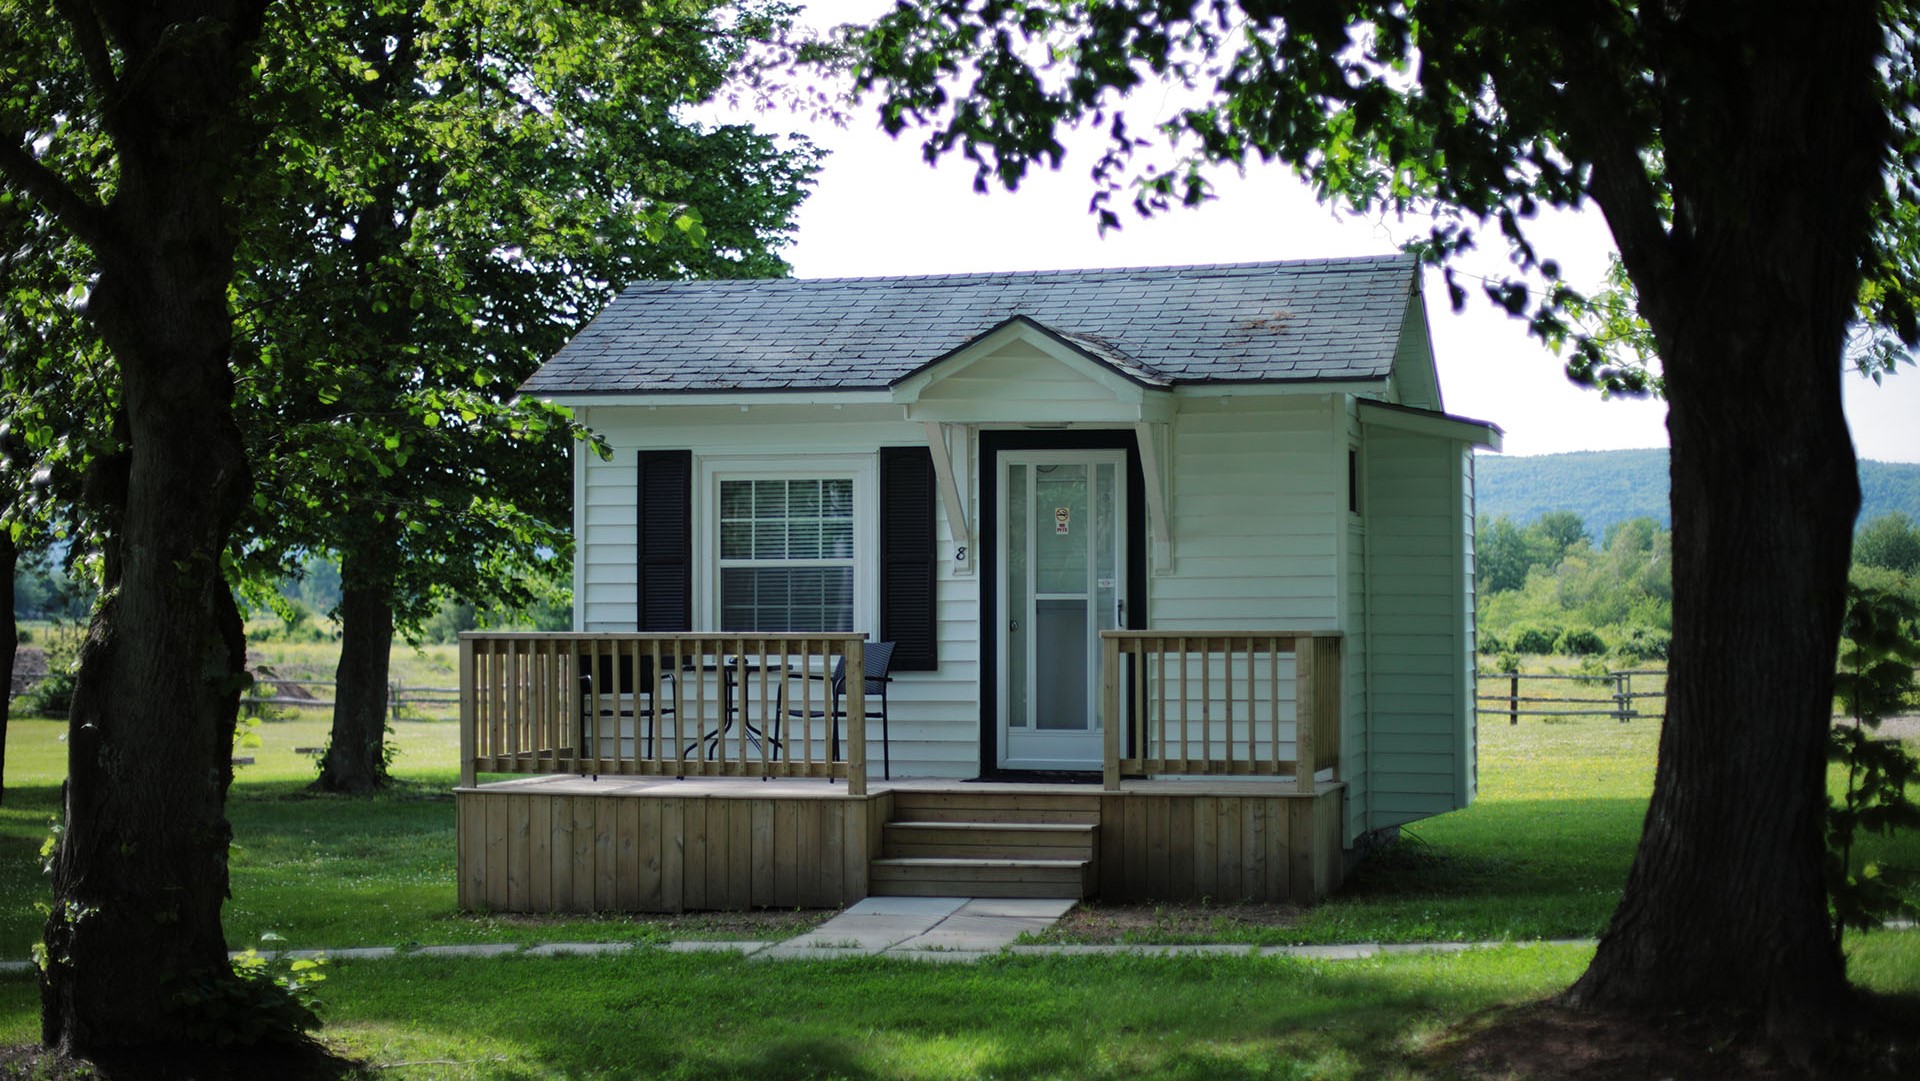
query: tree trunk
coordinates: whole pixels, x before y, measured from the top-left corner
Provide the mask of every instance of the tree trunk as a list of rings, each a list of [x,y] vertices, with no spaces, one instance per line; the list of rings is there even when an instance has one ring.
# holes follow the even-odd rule
[[[4,629],[0,629],[0,652],[8,682],[6,690],[0,693],[0,805],[4,802],[7,729],[9,725],[13,670],[18,646],[18,633],[14,610],[15,594],[14,577],[17,565],[18,552],[9,530],[0,527],[0,598],[4,603]]]
[[[1651,805],[1624,894],[1590,967],[1568,994],[1577,1003],[1650,1012],[1715,1010],[1756,1020],[1790,1048],[1817,1042],[1849,1001],[1844,962],[1829,933],[1824,873],[1825,743],[1853,522],[1859,499],[1854,456],[1841,407],[1842,345],[1853,312],[1885,136],[1872,67],[1879,32],[1867,8],[1805,10],[1801,17],[1723,18],[1728,12],[1688,10],[1699,22],[1672,38],[1700,51],[1670,66],[1666,160],[1675,193],[1673,222],[1657,245],[1621,222],[1630,209],[1599,191],[1661,350],[1670,410],[1674,604],[1669,696]],[[1750,38],[1736,50],[1719,33]]]
[[[342,650],[336,673],[336,694],[329,750],[314,787],[335,792],[366,793],[385,786],[388,781],[384,755],[384,740],[388,706],[389,661],[394,629],[390,581],[364,579],[357,560],[350,555],[342,568],[341,631]]]
[[[223,574],[221,556],[250,487],[240,434],[232,418],[231,320],[226,301],[235,247],[225,193],[243,134],[234,104],[260,14],[249,3],[93,4],[62,8],[119,47],[120,77],[102,92],[118,168],[111,202],[100,212],[91,246],[99,265],[88,311],[118,365],[128,447],[121,471],[93,489],[111,526],[105,590],[83,643],[71,716],[63,833],[53,863],[53,908],[46,927],[47,964],[41,976],[43,1039],[69,1053],[92,1056],[135,1047],[212,1041],[218,1016],[195,1012],[192,993],[232,979],[219,912],[228,892],[229,824],[224,814],[244,657],[242,623]]]

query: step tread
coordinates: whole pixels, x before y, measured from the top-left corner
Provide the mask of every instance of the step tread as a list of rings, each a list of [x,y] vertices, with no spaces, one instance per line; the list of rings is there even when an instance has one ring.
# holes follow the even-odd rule
[[[887,828],[924,829],[944,831],[999,831],[1022,832],[1089,833],[1097,828],[1094,823],[1024,822],[941,821],[916,821],[895,820],[885,824]]]
[[[874,866],[932,868],[1007,867],[1022,867],[1038,869],[1064,869],[1085,867],[1091,859],[1053,859],[942,857],[880,857],[870,861]]]

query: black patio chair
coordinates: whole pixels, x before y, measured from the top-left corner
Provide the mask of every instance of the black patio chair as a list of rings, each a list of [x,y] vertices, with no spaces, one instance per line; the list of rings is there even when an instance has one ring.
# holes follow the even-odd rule
[[[596,719],[594,712],[598,708],[598,719],[612,719],[616,722],[614,736],[617,751],[620,721],[631,718],[635,723],[635,750],[652,759],[656,725],[659,719],[674,713],[671,685],[676,658],[668,657],[660,679],[664,702],[655,702],[654,659],[651,654],[582,654],[578,657],[579,677],[581,740],[584,745],[588,737],[589,722]]]
[[[887,688],[891,681],[889,670],[895,643],[891,642],[867,643],[864,652],[865,677],[864,684],[868,720],[878,716],[882,726],[883,778],[890,779],[890,741],[888,729]],[[784,716],[790,720],[798,719],[804,722],[824,718],[830,718],[830,760],[840,760],[839,743],[840,722],[847,716],[842,704],[846,680],[846,659],[843,654],[836,662],[830,678],[823,673],[804,673],[796,677],[817,680],[831,679],[827,710],[784,709]],[[873,704],[878,701],[878,710]]]

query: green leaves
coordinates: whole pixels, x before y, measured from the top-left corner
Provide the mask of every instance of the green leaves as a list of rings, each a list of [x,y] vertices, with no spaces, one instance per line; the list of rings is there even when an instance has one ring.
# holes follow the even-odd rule
[[[1838,944],[1846,928],[1870,928],[1899,913],[1914,911],[1905,889],[1915,877],[1913,868],[1897,869],[1869,861],[1856,867],[1852,855],[1856,839],[1864,833],[1887,834],[1899,829],[1920,829],[1920,808],[1908,791],[1920,781],[1920,761],[1897,740],[1875,737],[1883,718],[1913,704],[1920,691],[1920,605],[1890,590],[1850,585],[1835,692],[1849,720],[1838,719],[1829,730],[1828,757],[1846,768],[1847,781],[1842,797],[1827,804],[1827,874],[1834,940]]]

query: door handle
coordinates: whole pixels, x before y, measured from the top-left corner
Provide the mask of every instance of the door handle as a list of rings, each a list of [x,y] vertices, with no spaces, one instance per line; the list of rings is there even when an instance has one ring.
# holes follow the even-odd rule
[[[1010,632],[1019,632],[1019,620],[1009,620],[1009,628]]]

